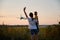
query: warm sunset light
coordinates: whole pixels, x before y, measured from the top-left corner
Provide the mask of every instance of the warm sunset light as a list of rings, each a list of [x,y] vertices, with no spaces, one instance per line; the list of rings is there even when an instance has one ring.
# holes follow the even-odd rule
[[[4,24],[9,25],[27,25],[28,23],[27,19],[22,19],[21,21],[20,17],[22,16],[25,17],[23,10],[23,9],[26,5],[26,11],[29,17],[29,13],[31,12],[35,13],[33,12],[36,11],[38,12],[39,23],[40,25],[51,24],[57,24],[58,22],[59,20],[60,22],[60,4],[59,6],[60,2],[56,0],[1,0],[0,3],[0,24],[3,24],[4,21]],[[19,18],[18,19],[18,17],[19,17]]]

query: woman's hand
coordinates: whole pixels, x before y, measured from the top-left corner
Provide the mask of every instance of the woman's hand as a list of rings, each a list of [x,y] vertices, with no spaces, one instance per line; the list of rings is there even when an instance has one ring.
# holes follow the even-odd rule
[[[24,10],[25,12],[26,8],[25,6],[23,10]]]

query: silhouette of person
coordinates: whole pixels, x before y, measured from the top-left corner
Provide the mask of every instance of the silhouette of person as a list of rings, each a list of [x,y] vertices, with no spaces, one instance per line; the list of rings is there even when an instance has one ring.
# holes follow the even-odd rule
[[[31,11],[29,14],[30,18],[28,17],[26,11],[25,12],[26,8],[25,6],[23,10],[26,17],[28,19],[29,25],[28,29],[30,30],[31,34],[31,40],[35,40],[35,35],[37,35],[37,34],[38,30],[37,32],[36,22],[37,22],[33,17],[33,13]]]
[[[35,34],[36,40],[38,40],[38,36],[39,28],[39,23],[37,13],[37,11],[34,12],[35,18],[33,19],[37,20],[36,24],[37,30],[38,31],[36,35]]]

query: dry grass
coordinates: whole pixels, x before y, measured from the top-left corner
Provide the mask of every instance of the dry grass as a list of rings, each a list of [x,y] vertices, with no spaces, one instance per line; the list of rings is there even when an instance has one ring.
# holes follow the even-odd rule
[[[12,40],[13,39],[13,40],[29,40],[30,39],[30,32],[27,27],[8,27],[9,26],[5,27],[5,26],[0,26],[0,40],[2,39],[5,40],[6,39],[6,40]],[[58,25],[57,26],[56,25],[52,25],[52,26],[51,25],[45,28],[41,28],[39,29],[40,31],[39,31],[39,40],[60,40],[60,36],[59,35],[60,35],[60,31],[59,30],[60,30],[60,25],[58,26]],[[54,27],[53,27],[54,26]],[[3,38],[4,38],[4,39]]]

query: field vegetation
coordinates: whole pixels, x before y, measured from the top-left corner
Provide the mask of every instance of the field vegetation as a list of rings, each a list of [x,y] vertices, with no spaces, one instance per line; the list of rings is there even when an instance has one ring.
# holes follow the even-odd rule
[[[16,26],[18,27],[5,25],[0,25],[0,40],[30,40],[30,32],[28,28],[28,26],[18,26],[20,27]],[[47,25],[47,27],[41,28],[39,26],[39,31],[40,29],[38,36],[39,34],[38,38],[39,36],[39,40],[60,40],[60,25]]]

